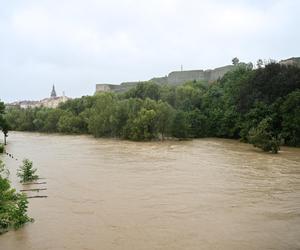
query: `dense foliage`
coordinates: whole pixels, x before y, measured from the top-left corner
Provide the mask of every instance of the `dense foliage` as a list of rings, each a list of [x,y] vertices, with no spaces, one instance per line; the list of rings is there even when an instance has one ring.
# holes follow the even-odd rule
[[[24,224],[33,220],[27,216],[28,201],[25,195],[20,193],[16,193],[15,189],[11,189],[10,183],[8,179],[8,171],[4,167],[4,165],[0,159],[0,234],[12,228],[16,229],[20,227]]]
[[[219,80],[213,83],[197,82],[189,82],[179,86],[159,85],[149,82],[141,83],[124,94],[101,93],[68,101],[56,109],[39,108],[27,109],[11,108],[5,117],[13,130],[73,133],[89,133],[97,137],[116,137],[133,140],[149,140],[167,137],[186,138],[212,137],[235,138],[251,143],[267,151],[276,152],[279,148],[279,142],[293,146],[300,146],[300,69],[295,66],[287,66],[275,63],[271,63],[263,67],[259,67],[254,70],[249,66],[242,64]]]
[[[272,130],[272,120],[270,117],[266,117],[268,118],[265,118],[259,123],[257,127],[251,128],[249,132],[249,141],[256,147],[258,147],[268,152],[270,151],[273,153],[277,153],[280,147],[279,146],[280,142]]]

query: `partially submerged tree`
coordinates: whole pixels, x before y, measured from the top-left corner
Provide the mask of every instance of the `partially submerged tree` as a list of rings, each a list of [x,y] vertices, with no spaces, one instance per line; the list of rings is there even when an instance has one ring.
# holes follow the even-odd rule
[[[4,145],[6,145],[6,139],[8,135],[8,131],[9,127],[8,123],[4,116],[5,112],[5,106],[3,102],[0,102],[0,128],[2,131],[4,135]]]
[[[6,120],[4,120],[1,127],[2,127],[2,131],[4,136],[4,145],[8,144],[7,143],[6,139],[8,136],[9,125],[8,124]]]
[[[272,120],[270,117],[266,117],[268,118],[265,118],[259,123],[257,127],[253,128],[249,131],[249,142],[253,144],[254,148],[255,147],[261,148],[264,151],[268,152],[277,153],[280,148],[280,140],[272,132],[271,124]]]
[[[23,165],[18,169],[17,176],[20,177],[20,182],[22,183],[32,181],[38,179],[38,175],[35,175],[37,169],[33,168],[33,162],[27,159],[24,159],[23,161]]]

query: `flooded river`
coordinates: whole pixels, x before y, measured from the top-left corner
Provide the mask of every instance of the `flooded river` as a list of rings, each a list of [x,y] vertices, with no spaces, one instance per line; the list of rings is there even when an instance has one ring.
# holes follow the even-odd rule
[[[12,231],[0,236],[0,250],[59,250],[63,249],[78,250],[110,249],[129,250],[229,249],[300,249],[300,149],[285,148],[277,155],[263,153],[249,145],[230,140],[214,139],[203,139],[180,142],[158,142],[142,143],[105,139],[96,139],[86,136],[67,136],[17,132],[9,134],[7,151],[17,157],[20,161],[4,156],[4,160],[11,173],[12,181],[18,189],[25,188],[15,180],[16,169],[21,163],[20,159],[27,158],[32,160],[40,175],[47,183],[38,187],[48,189],[37,193],[49,197],[40,199],[30,199],[29,214],[36,220],[17,231]]]

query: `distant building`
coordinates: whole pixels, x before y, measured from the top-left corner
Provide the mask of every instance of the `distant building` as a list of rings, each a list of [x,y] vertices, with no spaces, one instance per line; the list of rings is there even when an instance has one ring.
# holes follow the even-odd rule
[[[61,102],[62,103],[63,103],[72,98],[70,98],[65,96],[64,91],[62,96],[57,96],[56,94],[55,87],[53,84],[52,90],[50,96],[50,98],[45,98],[39,101],[30,101],[26,100],[22,101],[18,101],[11,103],[7,104],[7,106],[12,107],[18,107],[26,109],[27,108],[45,107],[50,108],[57,108]]]
[[[54,84],[53,85],[50,97],[52,98],[56,98],[57,97]]]
[[[292,65],[300,67],[300,57],[291,57],[293,58],[284,59],[286,60],[282,60],[278,63],[282,64],[287,65]]]

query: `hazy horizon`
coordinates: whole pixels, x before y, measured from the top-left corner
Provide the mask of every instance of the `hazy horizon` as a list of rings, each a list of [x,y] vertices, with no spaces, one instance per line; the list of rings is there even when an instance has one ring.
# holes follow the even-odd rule
[[[97,83],[119,84],[125,81],[147,80],[153,77],[164,76],[172,71],[177,70],[183,65],[184,70],[199,69],[211,69],[229,64],[234,56],[238,57],[241,61],[254,63],[258,58],[280,60],[300,55],[300,35],[297,31],[300,21],[298,14],[300,7],[300,1],[284,0],[252,1],[248,0],[212,1],[181,0],[149,1],[126,0],[120,1],[98,1],[94,0],[82,1],[34,1],[14,1],[3,3],[0,12],[1,39],[0,44],[0,83],[3,90],[0,99],[6,102],[21,100],[39,100],[49,96],[54,82],[58,96],[65,90],[66,96],[75,97],[93,94]]]

